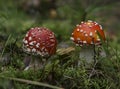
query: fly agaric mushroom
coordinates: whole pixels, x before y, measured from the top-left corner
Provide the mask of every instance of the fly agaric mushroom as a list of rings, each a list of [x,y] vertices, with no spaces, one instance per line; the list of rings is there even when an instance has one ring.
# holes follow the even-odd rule
[[[23,50],[28,53],[34,54],[35,56],[35,54],[40,55],[41,55],[41,57],[47,58],[54,54],[55,54],[56,50],[57,43],[54,33],[47,28],[43,27],[34,27],[36,28],[31,28],[27,33],[23,40]]]
[[[86,22],[81,22],[81,24],[77,25],[72,34],[72,37],[70,38],[76,45],[77,46],[81,46],[81,48],[79,58],[84,59],[87,61],[85,62],[91,63],[91,62],[95,55],[94,48],[95,50],[94,46],[96,45],[100,45],[101,44],[101,40],[105,41],[105,35],[101,25],[100,25],[96,22],[89,20]]]

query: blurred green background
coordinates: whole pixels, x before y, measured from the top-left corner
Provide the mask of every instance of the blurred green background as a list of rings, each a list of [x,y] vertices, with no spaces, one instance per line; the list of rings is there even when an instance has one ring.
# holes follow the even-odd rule
[[[97,22],[102,25],[104,29],[106,32],[107,36],[111,36],[109,37],[116,40],[115,36],[116,37],[119,38],[119,31],[120,27],[119,22],[120,15],[119,8],[120,4],[119,0],[83,0],[63,0],[17,0],[1,0],[0,3],[0,31],[1,41],[3,36],[3,38],[4,38],[11,34],[13,39],[19,38],[19,40],[21,40],[23,35],[25,35],[26,31],[30,29],[31,27],[40,26],[44,26],[50,29],[54,32],[55,32],[56,36],[59,41],[64,41],[69,40],[71,33],[76,24],[78,24],[82,21],[87,20],[92,20]]]

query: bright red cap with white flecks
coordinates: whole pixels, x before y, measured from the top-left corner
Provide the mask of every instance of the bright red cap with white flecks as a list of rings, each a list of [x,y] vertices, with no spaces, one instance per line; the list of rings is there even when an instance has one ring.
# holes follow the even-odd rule
[[[57,41],[53,32],[48,29],[44,27],[34,27],[36,28],[31,28],[27,33],[23,40],[23,50],[28,53],[37,54],[41,55],[43,57],[48,57],[54,54],[55,54],[56,51]]]
[[[105,40],[105,35],[101,25],[100,25],[96,22],[89,20],[86,22],[81,22],[81,24],[77,25],[72,34],[71,38],[70,39],[75,42],[77,46],[90,45],[94,44],[97,45],[101,44],[101,38],[104,42]]]

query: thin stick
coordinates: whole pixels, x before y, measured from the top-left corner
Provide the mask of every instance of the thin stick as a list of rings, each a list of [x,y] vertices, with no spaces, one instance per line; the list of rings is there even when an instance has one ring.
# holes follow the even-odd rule
[[[96,53],[95,44],[93,44],[94,54],[94,64],[95,64],[97,60],[96,59]]]
[[[56,86],[55,86],[44,83],[39,82],[35,81],[28,80],[24,79],[16,78],[8,77],[0,76],[2,78],[11,80],[20,82],[29,84],[34,85],[47,87],[54,89],[64,89]]]
[[[94,65],[96,62],[96,47],[94,42],[94,38],[92,38],[93,44],[94,56]]]
[[[11,34],[10,34],[6,42],[3,50],[2,49],[1,58],[2,58],[5,51],[5,49],[8,43],[10,38],[11,38]]]

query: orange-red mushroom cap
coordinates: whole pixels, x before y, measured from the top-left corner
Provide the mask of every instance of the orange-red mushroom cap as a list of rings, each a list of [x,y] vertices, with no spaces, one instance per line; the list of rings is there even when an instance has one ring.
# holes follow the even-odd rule
[[[77,44],[75,45],[81,46],[86,45],[90,45],[95,44],[96,45],[101,44],[101,38],[104,42],[105,40],[105,35],[101,25],[100,25],[96,22],[94,22],[90,20],[86,21],[88,22],[81,22],[81,24],[77,25],[72,34],[71,38],[69,38]]]
[[[28,53],[37,54],[41,55],[43,57],[47,57],[52,55],[55,54],[56,51],[57,41],[55,37],[54,33],[47,28],[43,27],[34,27],[36,28],[31,28],[27,33],[23,40],[23,50]]]

